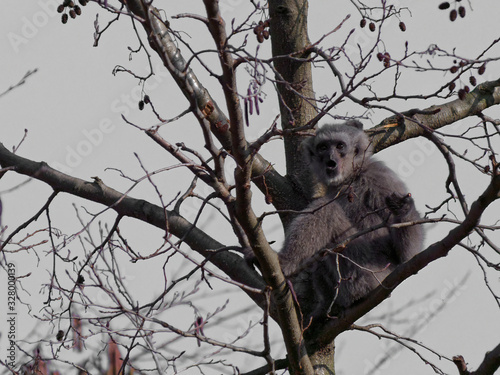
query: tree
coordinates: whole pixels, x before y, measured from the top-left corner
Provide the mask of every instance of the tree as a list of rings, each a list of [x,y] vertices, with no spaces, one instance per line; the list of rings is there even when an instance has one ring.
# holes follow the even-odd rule
[[[244,4],[248,13],[232,20],[222,15],[227,3],[204,0],[204,9],[172,17],[167,4],[139,0],[90,2],[80,0],[78,4],[64,0],[58,10],[68,27],[92,6],[102,8],[95,20],[94,46],[101,46],[117,22],[131,22],[138,47],[129,47],[130,59],[144,58],[151,71],[144,75],[129,67],[117,66],[113,73],[127,73],[140,83],[138,108],[155,116],[133,119],[134,114],[123,113],[123,121],[176,159],[178,164],[157,160],[152,170],[139,151],[135,157],[144,174],[135,178],[123,164],[115,171],[130,184],[118,191],[101,176],[88,181],[65,173],[63,165],[53,166],[23,157],[21,144],[11,150],[0,145],[0,163],[4,180],[15,174],[25,175],[52,188],[41,208],[29,208],[34,215],[18,227],[3,229],[2,266],[7,272],[27,256],[49,259],[48,277],[43,283],[44,309],[32,314],[51,329],[34,352],[28,344],[16,343],[27,359],[23,371],[38,372],[50,359],[56,368],[70,366],[88,373],[175,372],[193,367],[238,373],[252,371],[216,357],[213,352],[171,348],[182,337],[217,352],[224,349],[265,360],[251,373],[264,373],[289,367],[291,373],[334,373],[334,339],[345,330],[359,330],[395,341],[417,353],[435,372],[445,373],[420,352],[429,349],[410,337],[395,334],[381,325],[356,325],[356,321],[372,310],[404,281],[456,247],[466,249],[478,263],[494,302],[500,307],[498,288],[491,280],[498,276],[497,219],[480,220],[483,213],[493,212],[500,189],[496,151],[499,123],[487,109],[500,103],[499,79],[483,80],[486,72],[495,72],[499,39],[478,41],[479,49],[466,58],[461,51],[430,44],[420,51],[405,41],[413,10],[384,0],[371,7],[357,1],[342,3],[342,18],[327,23],[317,39],[308,38],[308,1],[274,1]],[[364,300],[310,335],[300,318],[297,302],[279,267],[276,248],[269,240],[268,219],[278,216],[285,229],[295,213],[310,201],[310,178],[301,158],[300,143],[320,122],[339,121],[349,118],[384,119],[368,130],[377,151],[419,137],[429,139],[445,160],[446,193],[420,207],[427,215],[421,222],[402,225],[439,225],[442,229],[439,239],[430,243],[424,251],[398,268]],[[263,339],[256,346],[243,340],[261,325],[254,321],[230,341],[213,328],[224,324],[226,304],[210,309],[203,305],[200,288],[224,289],[225,283],[238,288],[252,300],[260,312]],[[183,93],[186,107],[167,120],[161,97],[148,95],[148,83],[160,74],[154,62],[158,57],[177,85],[169,88],[171,94]],[[433,6],[423,6],[449,28],[472,17],[460,1]],[[75,210],[80,229],[66,233],[60,230],[66,219],[57,219],[54,210],[67,210],[65,193],[100,205]],[[260,122],[259,113],[275,88],[279,114],[254,141],[246,134]],[[124,269],[127,260],[133,264],[136,276],[141,270],[161,284],[161,291],[142,286],[138,291],[127,280]],[[283,140],[286,172],[280,173],[266,156],[266,148]],[[500,346],[496,345],[477,368],[476,374],[492,374],[500,367]],[[171,141],[168,127],[189,117],[197,126],[196,135],[186,130],[179,141]],[[276,360],[270,319],[277,321],[288,357]],[[457,163],[473,174],[479,194],[465,194]],[[201,216],[217,214],[226,234],[199,226]],[[78,352],[86,348],[98,353],[107,347],[109,361],[84,355],[68,358],[68,348]],[[29,303],[21,294],[29,274],[14,274],[20,303]],[[185,190],[175,197],[164,194],[163,184],[182,185]],[[156,237],[131,244],[135,229]],[[145,200],[133,197],[138,185],[150,186]],[[469,373],[464,358],[453,357],[460,374]],[[197,209],[192,221],[185,218],[182,212],[188,203]],[[256,256],[260,271],[249,265],[242,254]],[[133,218],[161,230],[146,233]],[[447,132],[447,126],[463,120],[466,128]],[[86,131],[88,145],[99,140],[98,132]],[[200,77],[218,82],[219,87],[208,90]],[[186,33],[193,24],[204,26],[205,32]],[[414,77],[426,79],[426,88],[415,84]],[[330,83],[313,87],[315,76]],[[192,179],[185,174],[176,174],[179,167],[190,172]],[[12,371],[12,360],[0,362]],[[73,249],[75,239],[82,243],[78,251]],[[417,103],[418,108],[410,110],[406,103]],[[106,122],[100,124],[101,133],[107,130]],[[188,260],[181,268],[178,257]],[[47,223],[34,225],[44,216]],[[201,38],[210,35],[211,45]],[[179,18],[184,29],[174,25]],[[198,148],[193,138],[203,140]]]

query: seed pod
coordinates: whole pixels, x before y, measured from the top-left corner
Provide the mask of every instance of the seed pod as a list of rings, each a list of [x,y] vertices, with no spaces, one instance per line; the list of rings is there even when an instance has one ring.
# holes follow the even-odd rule
[[[448,2],[444,2],[439,5],[439,9],[444,10],[449,8],[450,7],[450,3]]]
[[[454,9],[450,11],[450,13],[449,17],[452,22],[456,20],[457,16],[457,10]]]
[[[74,9],[77,15],[81,15],[81,9],[77,4]]]
[[[373,32],[377,29],[376,28],[375,23],[371,22],[370,22],[369,26],[369,30]]]
[[[456,88],[456,84],[453,82],[451,82],[448,86],[449,90],[452,91]]]
[[[265,40],[266,38],[266,40],[269,39],[270,33],[269,35],[269,30],[264,30],[262,34]]]
[[[257,39],[259,43],[263,43],[264,39],[263,35],[261,34],[263,33],[259,33],[257,36]]]
[[[248,112],[251,116],[253,113],[253,104],[254,104],[251,98],[252,97],[248,97],[247,99],[248,105]],[[248,125],[248,120],[247,123]],[[249,89],[248,91],[250,91]]]
[[[485,70],[485,64],[484,64],[478,68],[478,74],[480,75],[484,74]]]
[[[150,99],[149,95],[145,95],[144,98],[144,102],[145,104],[149,104],[150,103]]]
[[[76,13],[74,9],[71,9],[69,12],[69,14],[72,19],[76,18]]]
[[[468,87],[467,84],[464,88],[464,91],[467,93],[471,92],[470,91],[469,85]]]
[[[399,24],[399,27],[402,32],[405,32],[406,31],[406,27],[405,23],[401,21]]]
[[[143,110],[144,108],[144,102],[142,99],[138,104],[139,110]]]
[[[365,27],[367,22],[365,18],[363,18],[360,22],[360,27],[363,28]]]
[[[464,100],[466,96],[466,94],[465,90],[461,89],[458,91],[458,95],[460,100]]]
[[[476,86],[477,82],[475,77],[473,76],[472,75],[469,79],[469,82],[472,84],[470,85]]]
[[[64,337],[64,331],[60,330],[59,330],[56,336],[57,341],[62,341]]]
[[[377,52],[377,56],[376,54],[378,60],[381,61],[385,60],[384,59],[384,55],[383,54],[379,52],[378,54]]]
[[[65,5],[61,4],[57,7],[57,12],[60,13],[62,13],[63,12],[65,7],[63,6]]]
[[[244,111],[245,123],[248,128],[249,124],[249,117],[248,112],[249,112],[248,108],[248,104],[249,100],[250,99],[246,98],[244,100]]]
[[[85,0],[79,0],[80,5],[84,6],[87,5],[87,1]]]
[[[464,18],[466,14],[466,10],[465,7],[461,6],[460,6],[458,10],[458,12],[461,18]]]
[[[260,115],[259,98],[260,97],[255,96],[254,99],[254,103],[257,116],[258,115]]]
[[[61,20],[64,25],[65,24],[67,23],[68,19],[68,14],[64,13],[63,15],[62,13]]]
[[[453,66],[450,68],[450,72],[452,73],[456,73],[458,71],[458,67],[457,66]]]
[[[68,6],[72,8],[75,6],[74,1],[69,1]]]

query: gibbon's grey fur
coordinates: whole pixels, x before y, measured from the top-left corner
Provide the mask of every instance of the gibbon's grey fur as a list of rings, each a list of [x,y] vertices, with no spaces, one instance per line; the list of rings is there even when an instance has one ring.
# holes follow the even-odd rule
[[[336,314],[364,297],[379,284],[398,265],[408,260],[421,250],[423,239],[422,225],[414,225],[397,228],[388,228],[390,224],[414,221],[420,219],[412,198],[402,181],[384,164],[371,158],[372,150],[369,140],[358,121],[350,121],[343,124],[325,125],[317,131],[315,136],[305,140],[303,146],[305,157],[318,184],[324,185],[324,195],[316,199],[293,220],[286,233],[284,246],[279,256],[283,272],[291,281],[305,317],[324,317],[328,314]],[[335,249],[336,245],[357,233],[378,225],[382,228],[370,231],[350,241],[345,248]],[[323,257],[316,253],[326,250]]]

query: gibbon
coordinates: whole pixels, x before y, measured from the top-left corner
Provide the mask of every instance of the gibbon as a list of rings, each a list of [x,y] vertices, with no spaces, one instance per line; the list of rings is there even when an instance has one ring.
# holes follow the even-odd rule
[[[279,254],[280,264],[285,275],[291,280],[304,316],[312,318],[336,315],[362,298],[379,285],[384,278],[400,264],[408,260],[421,251],[424,233],[420,224],[391,229],[391,224],[412,222],[420,219],[412,198],[404,184],[397,175],[382,163],[371,158],[372,150],[369,140],[358,121],[350,121],[343,124],[324,125],[312,136],[303,142],[304,157],[318,185],[322,186],[323,195],[313,200],[308,207],[296,216],[286,232],[284,246]],[[336,246],[360,231],[364,233],[348,241],[345,247]]]

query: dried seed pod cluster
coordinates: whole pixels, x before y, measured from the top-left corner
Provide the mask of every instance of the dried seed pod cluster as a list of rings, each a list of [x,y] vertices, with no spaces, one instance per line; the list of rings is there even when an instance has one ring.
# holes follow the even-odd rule
[[[255,26],[253,30],[255,35],[257,36],[258,43],[262,43],[269,38],[269,31],[268,29],[270,25],[269,19],[265,21],[259,21],[259,23]]]
[[[456,4],[461,2],[463,0],[455,0],[454,4],[455,8],[450,10],[449,17],[452,22],[456,20],[459,15],[463,19],[466,15],[466,10],[464,6]],[[451,6],[450,2],[446,1],[441,3],[440,3],[438,7],[441,10],[448,10]]]
[[[391,57],[389,53],[388,52],[382,53],[378,52],[380,53],[377,53],[377,59],[382,62],[385,68],[389,68],[391,60]]]
[[[370,22],[368,26],[370,31],[373,32],[376,30],[376,25],[374,22]],[[399,23],[399,27],[402,32],[405,32],[406,30],[406,25],[404,22],[400,21]],[[363,28],[367,25],[367,20],[366,18],[362,18],[360,21],[360,27]]]
[[[254,107],[257,115],[260,115],[259,103],[263,103],[262,93],[260,90],[260,84],[256,81],[252,81],[249,85],[247,91],[247,96],[243,98],[244,100],[244,107],[245,121],[247,126],[249,126],[249,115],[252,115],[254,111]]]
[[[57,11],[58,13],[62,13],[61,18],[62,24],[66,24],[70,16],[73,19],[80,15],[82,11],[80,6],[75,4],[76,3],[72,0],[64,0],[62,4],[61,4],[57,7]],[[88,5],[87,4],[89,0],[78,0],[79,4],[82,6]]]
[[[58,340],[59,342],[63,340],[64,338],[64,332],[63,330],[59,330],[56,335],[57,342]]]
[[[370,22],[368,26],[370,31],[373,32],[376,30],[376,26],[374,22]],[[367,20],[366,18],[362,18],[360,22],[360,27],[363,28],[367,25]]]
[[[144,95],[144,96],[143,100],[140,100],[138,104],[139,110],[143,110],[145,105],[145,104],[149,104],[151,101],[149,95]]]
[[[454,74],[468,65],[472,64],[466,60],[462,60],[457,64],[455,60],[455,64],[448,70]],[[464,85],[464,87],[458,90],[458,95],[461,100],[465,100],[466,94],[470,92],[470,88],[468,85]],[[472,74],[469,78],[469,83],[473,87],[477,85],[477,78]],[[482,65],[477,68],[477,73],[480,75],[484,74],[486,67],[484,62]],[[458,80],[458,76],[453,81],[449,83],[448,87],[451,92],[456,88],[455,80]]]
[[[470,92],[470,88],[466,85],[465,84],[464,88],[463,88],[458,91],[458,95],[461,100],[464,100],[466,96],[466,94]]]

